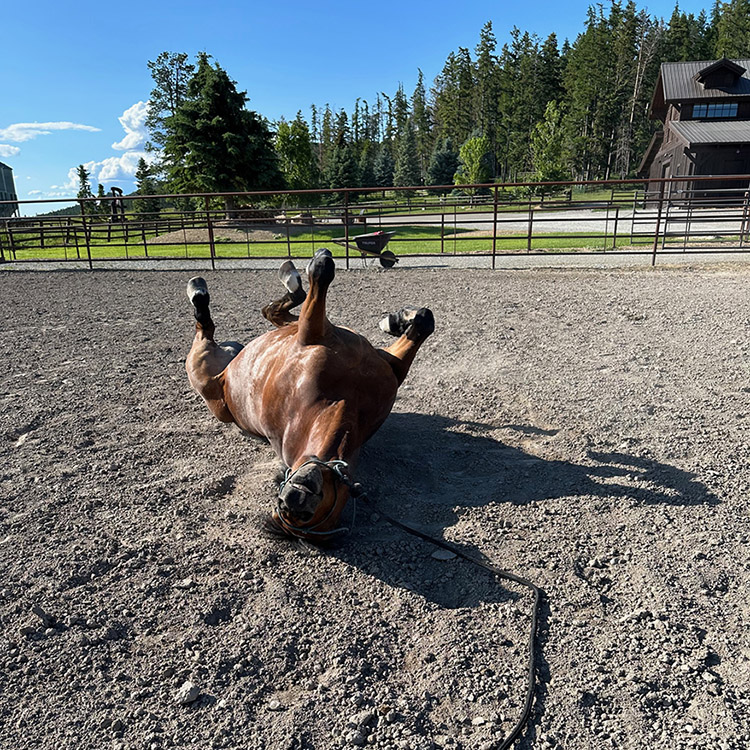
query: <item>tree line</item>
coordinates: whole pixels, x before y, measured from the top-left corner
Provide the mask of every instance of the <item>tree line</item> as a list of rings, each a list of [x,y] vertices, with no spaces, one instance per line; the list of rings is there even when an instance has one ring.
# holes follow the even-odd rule
[[[162,192],[222,192],[256,190],[451,185],[461,186],[492,181],[542,181],[568,179],[603,179],[633,176],[657,125],[647,117],[661,62],[750,57],[750,0],[716,0],[710,12],[686,13],[676,6],[668,21],[653,17],[631,1],[592,6],[576,39],[559,41],[554,32],[544,39],[513,27],[509,42],[499,48],[491,21],[484,24],[473,52],[463,46],[452,52],[430,86],[419,69],[415,90],[408,95],[400,83],[392,95],[380,92],[370,99],[358,98],[350,111],[312,104],[306,118],[300,109],[294,118],[273,123],[247,107],[248,98],[220,65],[204,52],[192,63],[186,53],[164,52],[148,64],[154,82],[147,121],[154,163],[141,162],[136,179],[140,195]]]

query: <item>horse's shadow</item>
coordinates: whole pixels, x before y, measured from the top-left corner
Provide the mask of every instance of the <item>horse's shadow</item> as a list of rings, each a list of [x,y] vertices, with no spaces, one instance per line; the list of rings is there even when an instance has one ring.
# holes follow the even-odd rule
[[[355,531],[349,539],[331,554],[395,589],[406,588],[444,609],[471,609],[490,604],[527,599],[518,587],[501,581],[462,560],[442,562],[430,557],[435,548],[377,520],[378,510],[441,540],[446,529],[455,523],[462,508],[529,504],[562,497],[590,497],[641,504],[688,505],[717,504],[721,501],[690,472],[650,459],[618,452],[589,452],[585,463],[540,458],[520,448],[509,446],[492,436],[498,426],[458,421],[435,415],[395,412],[364,448],[356,474],[371,500],[360,503]],[[524,747],[533,741],[547,691],[548,667],[542,653],[537,661],[536,720],[526,736]],[[557,432],[528,425],[502,425],[503,430],[527,439],[552,437]],[[547,629],[548,607],[543,598],[538,631],[542,642]],[[452,544],[471,557],[483,560],[482,552],[470,543]],[[411,565],[403,564],[410,555]]]

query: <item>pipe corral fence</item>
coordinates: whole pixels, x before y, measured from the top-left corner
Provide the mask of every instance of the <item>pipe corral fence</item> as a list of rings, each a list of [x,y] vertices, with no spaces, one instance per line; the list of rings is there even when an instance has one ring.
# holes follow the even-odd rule
[[[306,259],[321,247],[328,247],[349,266],[353,258],[377,261],[377,254],[361,252],[357,237],[363,234],[389,233],[388,256],[491,256],[493,269],[496,256],[615,253],[649,255],[654,265],[658,256],[679,253],[747,253],[750,230],[750,175],[663,178],[645,181],[524,182],[460,186],[445,186],[193,194],[15,201],[16,215],[0,219],[0,264],[84,262],[91,268],[100,260],[209,260],[213,268],[221,259]],[[65,214],[58,211],[60,203],[70,206]]]

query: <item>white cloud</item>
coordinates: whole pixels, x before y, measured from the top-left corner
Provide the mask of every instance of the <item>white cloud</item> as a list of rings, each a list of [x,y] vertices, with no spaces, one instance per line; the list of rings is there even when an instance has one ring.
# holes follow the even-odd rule
[[[100,161],[90,161],[83,164],[84,168],[89,172],[93,191],[96,192],[96,186],[98,182],[103,184],[107,183],[105,187],[111,187],[111,183],[119,181],[133,182],[139,159],[143,158],[148,164],[156,160],[156,155],[150,152],[140,151],[130,151],[120,156],[106,158]],[[51,189],[60,189],[78,192],[79,184],[77,167],[71,167],[68,172],[68,181],[62,186],[52,185]]]
[[[138,150],[142,149],[148,137],[148,131],[145,125],[145,121],[148,114],[148,102],[139,101],[126,110],[119,118],[119,120],[126,133],[125,137],[120,141],[112,144],[112,148],[118,151],[125,151]]]
[[[0,144],[0,156],[7,157],[14,156],[20,152],[20,148],[13,146],[5,144]]]
[[[32,191],[28,191],[28,195],[31,196],[40,196],[44,194],[43,191],[39,190],[30,190]]]
[[[32,123],[16,123],[4,128],[0,128],[0,140],[5,140],[18,143],[31,140],[41,135],[48,135],[55,131],[76,130],[91,132],[100,132],[100,129],[92,126],[63,121],[56,122]]]

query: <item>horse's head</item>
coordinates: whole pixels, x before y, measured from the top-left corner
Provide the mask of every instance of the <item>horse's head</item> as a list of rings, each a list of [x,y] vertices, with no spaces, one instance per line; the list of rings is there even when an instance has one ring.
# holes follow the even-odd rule
[[[323,461],[314,456],[301,461],[297,467],[289,469],[280,485],[277,506],[272,515],[272,522],[277,529],[287,535],[319,543],[327,541],[335,536],[348,530],[338,526],[339,518],[350,497],[360,493],[359,485],[352,482],[347,473],[348,465],[341,460]]]

